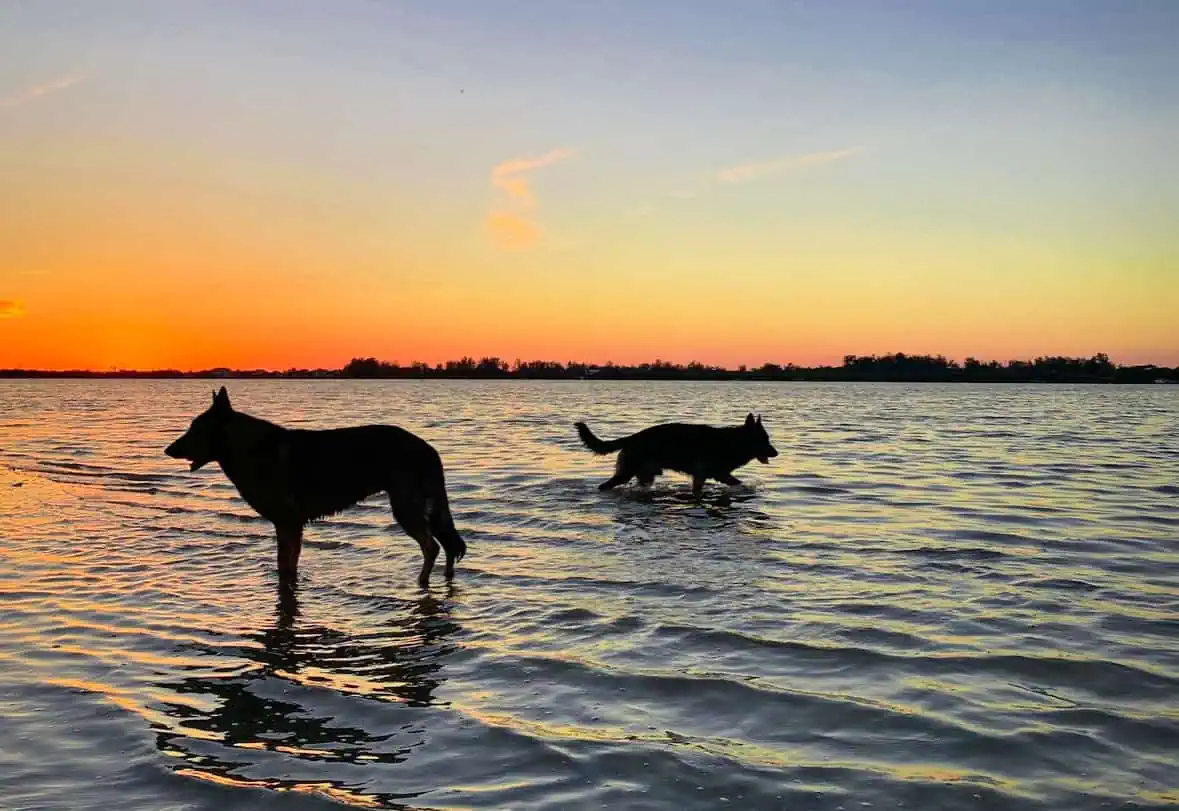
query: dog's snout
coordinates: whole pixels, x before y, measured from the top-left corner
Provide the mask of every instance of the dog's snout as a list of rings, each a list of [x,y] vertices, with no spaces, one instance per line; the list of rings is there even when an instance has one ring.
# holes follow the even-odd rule
[[[174,441],[165,448],[164,453],[171,458],[180,458],[180,454],[177,449],[178,441]]]
[[[769,457],[771,458],[775,457],[779,455],[779,453],[776,449],[771,446],[769,450]]]

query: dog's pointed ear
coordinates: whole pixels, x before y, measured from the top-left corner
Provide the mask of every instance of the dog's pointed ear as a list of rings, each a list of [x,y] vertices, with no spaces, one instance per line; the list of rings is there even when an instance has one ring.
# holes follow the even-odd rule
[[[762,418],[760,414],[758,414],[756,418],[756,422],[758,426],[762,424]]]
[[[745,427],[754,427],[755,423],[754,415],[752,413],[748,413],[745,422]]]
[[[217,409],[231,410],[231,406],[228,394],[226,389],[223,385],[218,392],[214,396],[213,404]]]

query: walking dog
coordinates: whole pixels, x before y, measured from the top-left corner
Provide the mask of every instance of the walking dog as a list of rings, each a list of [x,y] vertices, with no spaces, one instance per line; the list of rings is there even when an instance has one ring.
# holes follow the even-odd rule
[[[623,484],[636,477],[640,485],[648,486],[665,470],[674,470],[691,476],[693,495],[699,497],[706,480],[710,478],[731,486],[742,484],[731,472],[755,458],[764,464],[779,454],[771,444],[761,419],[750,412],[741,426],[719,428],[705,425],[670,423],[653,426],[621,439],[604,441],[595,436],[584,422],[574,424],[583,444],[597,455],[619,451],[615,475],[598,486],[600,490],[608,490]]]
[[[224,386],[213,397],[212,405],[192,421],[189,430],[165,449],[167,456],[191,461],[191,471],[216,461],[249,506],[276,527],[279,580],[290,582],[296,577],[304,527],[309,523],[344,510],[377,492],[387,492],[395,521],[420,545],[423,562],[417,583],[426,589],[440,544],[446,555],[445,578],[453,579],[455,562],[464,556],[467,546],[455,528],[449,508],[442,463],[433,446],[405,429],[386,425],[370,425],[324,430],[289,429],[233,409]]]

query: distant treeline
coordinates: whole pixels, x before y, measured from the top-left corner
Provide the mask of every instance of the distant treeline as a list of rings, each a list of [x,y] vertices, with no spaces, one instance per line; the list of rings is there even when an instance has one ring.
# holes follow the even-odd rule
[[[319,378],[388,379],[439,378],[462,379],[592,379],[621,380],[840,381],[1107,383],[1179,382],[1179,369],[1150,365],[1128,366],[1115,364],[1102,352],[1090,358],[1040,357],[1030,361],[1014,360],[1004,363],[968,358],[962,363],[939,356],[895,353],[883,355],[846,355],[841,366],[804,367],[788,363],[731,369],[694,362],[683,365],[661,361],[632,365],[545,361],[506,361],[497,357],[465,358],[432,365],[418,361],[406,366],[370,358],[354,358],[341,369],[237,370],[222,368],[191,372],[172,370],[140,371],[80,371],[0,370],[0,378],[269,378],[312,379]]]

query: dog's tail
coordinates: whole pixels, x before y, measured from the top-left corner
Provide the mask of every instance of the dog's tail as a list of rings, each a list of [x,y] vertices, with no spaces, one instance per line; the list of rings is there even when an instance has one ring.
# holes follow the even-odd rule
[[[465,556],[467,549],[466,543],[457,531],[450,511],[444,477],[440,468],[437,489],[432,498],[432,509],[429,515],[429,523],[431,533],[449,555],[453,556],[456,561],[460,560]]]
[[[602,455],[614,452],[622,448],[624,440],[620,440],[604,441],[594,435],[587,425],[583,422],[578,422],[574,425],[583,444],[594,453]]]

